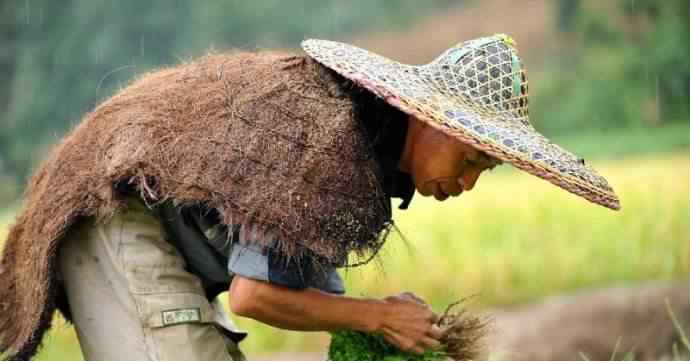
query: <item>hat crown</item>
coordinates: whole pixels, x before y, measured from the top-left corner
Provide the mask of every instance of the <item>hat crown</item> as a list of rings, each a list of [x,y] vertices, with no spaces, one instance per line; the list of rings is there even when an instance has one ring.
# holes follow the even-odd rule
[[[515,43],[509,36],[498,34],[493,36],[474,39],[460,43],[446,51],[425,67],[430,70],[431,80],[440,91],[463,102],[470,102],[488,112],[495,112],[502,113],[504,119],[508,121],[517,121],[531,127],[528,117],[528,88],[525,70],[515,48]]]

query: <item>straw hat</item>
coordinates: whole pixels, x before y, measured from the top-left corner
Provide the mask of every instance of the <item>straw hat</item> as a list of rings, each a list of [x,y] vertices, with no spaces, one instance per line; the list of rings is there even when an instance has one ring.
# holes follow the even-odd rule
[[[528,90],[526,73],[512,39],[502,34],[461,42],[449,49],[429,64],[418,66],[403,64],[351,45],[331,41],[310,39],[303,42],[302,47],[312,58],[384,99],[390,104],[452,136],[492,156],[539,177],[590,201],[615,210],[620,209],[619,199],[605,179],[578,157],[551,142],[535,130],[528,120]]]

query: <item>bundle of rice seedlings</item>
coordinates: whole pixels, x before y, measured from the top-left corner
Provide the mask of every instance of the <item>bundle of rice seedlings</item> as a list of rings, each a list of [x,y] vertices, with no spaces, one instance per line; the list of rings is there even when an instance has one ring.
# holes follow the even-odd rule
[[[339,331],[333,332],[328,357],[328,361],[445,361],[449,360],[458,361],[478,360],[483,348],[483,340],[487,333],[488,322],[485,317],[472,313],[459,306],[464,302],[461,300],[448,306],[436,324],[442,329],[443,335],[440,340],[441,348],[437,350],[428,350],[422,355],[402,351],[389,343],[379,334],[370,334],[354,331]]]

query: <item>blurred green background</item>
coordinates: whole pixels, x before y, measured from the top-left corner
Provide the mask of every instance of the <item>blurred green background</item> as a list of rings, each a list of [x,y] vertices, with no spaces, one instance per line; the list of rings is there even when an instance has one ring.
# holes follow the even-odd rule
[[[686,0],[556,0],[550,1],[354,0],[230,1],[135,0],[13,0],[0,2],[0,243],[21,205],[20,195],[25,182],[44,155],[89,110],[143,72],[205,54],[210,49],[297,48],[300,41],[310,36],[350,42],[405,62],[425,63],[456,42],[501,31],[514,37],[530,72],[530,115],[537,129],[590,161],[611,181],[621,197],[623,210],[617,213],[593,206],[539,180],[506,167],[484,176],[475,191],[441,205],[418,196],[409,211],[395,214],[402,236],[392,238],[377,263],[344,274],[353,294],[382,296],[402,290],[413,290],[440,307],[456,298],[477,293],[480,307],[499,307],[533,301],[552,293],[615,283],[690,276],[690,3]],[[324,350],[327,336],[280,331],[245,320],[237,320],[253,333],[244,346],[250,355],[278,351]],[[77,344],[70,328],[62,323],[48,337],[40,357],[44,360],[80,360]]]

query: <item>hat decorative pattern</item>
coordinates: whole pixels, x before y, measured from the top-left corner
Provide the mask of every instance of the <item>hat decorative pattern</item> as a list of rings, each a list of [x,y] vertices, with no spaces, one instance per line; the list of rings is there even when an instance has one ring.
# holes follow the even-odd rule
[[[446,51],[429,64],[418,66],[403,64],[348,44],[314,39],[304,41],[301,46],[312,58],[371,91],[396,107],[492,156],[542,178],[566,190],[611,209],[620,209],[618,198],[606,180],[580,158],[554,144],[535,130],[529,121],[527,76],[512,39],[502,34],[461,42]]]

